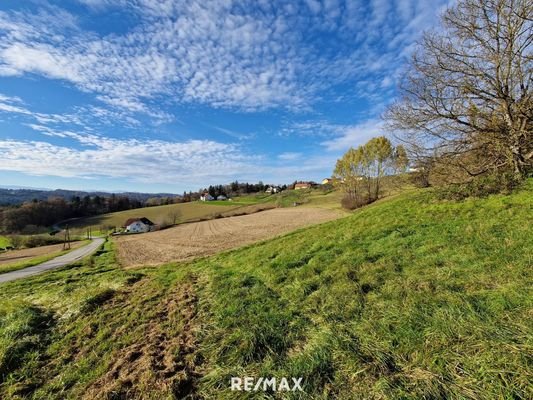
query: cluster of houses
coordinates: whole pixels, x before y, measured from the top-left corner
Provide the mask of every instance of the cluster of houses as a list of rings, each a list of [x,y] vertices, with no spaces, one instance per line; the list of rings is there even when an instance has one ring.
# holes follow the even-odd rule
[[[276,193],[281,192],[281,187],[277,186],[268,186],[265,191],[265,193],[271,194],[275,194]]]
[[[223,200],[230,200],[226,195],[212,196],[208,191],[204,191],[200,196],[200,201],[204,201],[204,202],[208,201]],[[318,185],[313,182],[296,182],[294,185],[294,190],[308,189]],[[265,193],[272,194],[280,193],[283,189],[279,186],[274,185],[270,185],[265,189]],[[322,185],[333,184],[333,178],[324,178],[321,183]]]
[[[200,196],[200,201],[212,201],[217,200],[221,201],[230,200],[232,199],[228,199],[228,197],[224,195],[220,195],[216,197],[215,197],[211,195],[206,191],[207,192],[203,192]]]

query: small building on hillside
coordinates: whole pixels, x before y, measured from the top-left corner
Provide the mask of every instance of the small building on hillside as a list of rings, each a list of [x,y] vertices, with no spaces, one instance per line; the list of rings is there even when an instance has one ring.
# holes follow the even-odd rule
[[[225,195],[219,195],[217,198],[217,200],[221,200],[224,201],[228,199]]]
[[[308,189],[312,187],[311,183],[307,182],[306,182],[295,183],[294,188],[295,190]]]
[[[124,223],[123,228],[125,228],[125,232],[132,233],[142,233],[149,232],[155,229],[156,225],[148,219],[144,217],[140,218],[130,218]]]
[[[200,197],[200,200],[203,201],[212,201],[216,199],[207,192],[203,192]]]
[[[265,193],[274,194],[279,192],[280,190],[280,188],[276,186],[269,186],[265,191]]]
[[[333,179],[331,178],[324,178],[321,183],[322,185],[326,185],[331,184],[333,183]]]

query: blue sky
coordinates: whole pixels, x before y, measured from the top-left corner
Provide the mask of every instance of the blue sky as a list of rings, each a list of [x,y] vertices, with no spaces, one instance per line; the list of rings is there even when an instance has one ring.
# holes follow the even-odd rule
[[[181,192],[233,180],[287,183],[296,180],[318,180],[330,175],[336,159],[349,147],[358,145],[383,132],[380,115],[396,95],[396,87],[421,31],[434,27],[447,2],[439,0],[325,0],[285,1],[265,0],[243,1],[219,0],[1,0],[0,11],[0,184],[52,188]]]

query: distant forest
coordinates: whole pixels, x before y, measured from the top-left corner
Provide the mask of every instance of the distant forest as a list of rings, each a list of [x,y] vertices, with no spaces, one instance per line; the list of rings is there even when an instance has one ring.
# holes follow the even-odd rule
[[[0,188],[0,206],[15,205],[19,205],[25,202],[37,200],[42,201],[51,198],[62,198],[66,200],[74,197],[78,197],[82,198],[88,196],[92,197],[97,196],[104,197],[108,197],[113,194],[109,192],[97,191],[79,191],[58,189],[54,190],[24,189],[14,189]],[[136,200],[142,202],[146,202],[148,199],[153,198],[175,197],[179,195],[168,193],[160,193],[152,194],[148,193],[126,192],[122,192],[120,193],[116,193],[115,196],[127,197],[131,200]]]

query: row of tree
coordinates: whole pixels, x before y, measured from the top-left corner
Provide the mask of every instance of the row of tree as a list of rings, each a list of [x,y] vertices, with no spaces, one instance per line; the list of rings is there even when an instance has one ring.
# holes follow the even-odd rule
[[[227,185],[212,185],[205,189],[200,190],[199,193],[207,191],[210,195],[216,198],[220,195],[223,195],[227,197],[230,197],[248,194],[265,192],[266,189],[272,185],[265,184],[261,181],[255,184],[246,182],[241,182],[235,181]],[[284,190],[288,187],[286,185],[279,186],[280,190]]]
[[[405,172],[408,164],[408,160],[405,148],[401,145],[394,147],[388,138],[381,136],[372,139],[365,144],[355,148],[351,148],[337,161],[334,173],[334,183],[343,190],[346,196],[344,201],[344,205],[349,208],[354,208],[361,205],[370,203],[378,199],[382,193],[382,182],[385,176]]]

